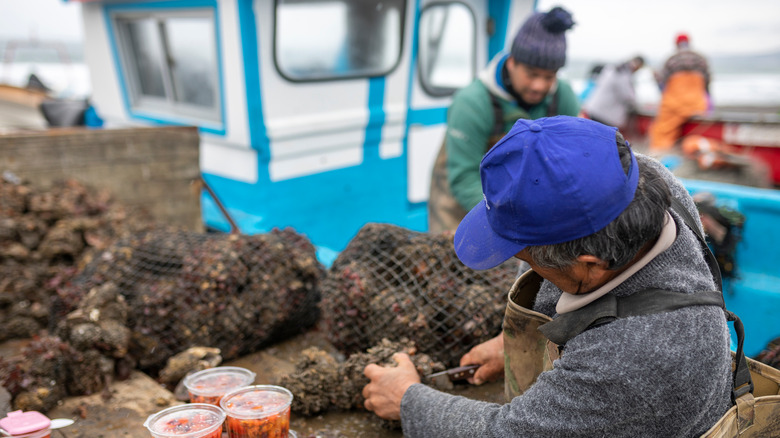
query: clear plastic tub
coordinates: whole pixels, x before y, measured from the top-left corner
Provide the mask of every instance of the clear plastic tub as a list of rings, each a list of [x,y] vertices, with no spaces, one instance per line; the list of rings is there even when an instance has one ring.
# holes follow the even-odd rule
[[[251,385],[254,381],[256,374],[244,368],[236,367],[225,366],[211,368],[194,373],[185,377],[183,383],[187,390],[192,403],[206,403],[219,406],[219,402],[223,395],[235,389]]]
[[[290,407],[293,397],[292,393],[284,387],[268,385],[256,385],[235,390],[225,395],[221,400],[220,405],[227,415],[226,425],[229,438],[251,438],[256,437],[279,438],[289,438]]]
[[[171,407],[149,416],[144,424],[154,438],[170,438],[174,437],[197,438],[222,438],[222,427],[226,417],[225,412],[220,408],[210,404],[198,403],[193,403]]]

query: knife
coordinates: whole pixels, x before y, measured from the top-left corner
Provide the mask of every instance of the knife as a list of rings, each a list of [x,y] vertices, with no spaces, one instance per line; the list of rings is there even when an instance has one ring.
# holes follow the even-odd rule
[[[452,386],[452,383],[456,382],[463,381],[474,375],[476,371],[481,365],[472,364],[453,368],[443,371],[427,375],[425,378],[433,382],[437,386],[446,388]]]

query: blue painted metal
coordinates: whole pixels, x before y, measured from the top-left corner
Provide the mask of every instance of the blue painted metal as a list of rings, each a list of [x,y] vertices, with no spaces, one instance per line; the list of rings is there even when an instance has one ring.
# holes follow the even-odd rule
[[[447,107],[440,107],[436,108],[431,108],[419,109],[410,111],[407,119],[407,123],[409,126],[417,124],[420,125],[434,125],[446,123]]]
[[[113,3],[103,5],[103,15],[108,35],[106,40],[110,43],[114,63],[118,76],[119,81],[118,85],[123,99],[123,104],[126,112],[132,119],[164,125],[192,126],[194,122],[168,115],[160,116],[133,109],[131,105],[131,100],[116,38],[116,33],[111,15],[114,12],[148,10],[155,11],[170,9],[202,9],[207,8],[213,11],[219,94],[221,124],[215,124],[206,122],[198,125],[198,131],[224,137],[227,132],[227,122],[225,116],[224,93],[222,61],[221,34],[219,23],[219,13],[216,0],[166,0],[164,1]]]
[[[511,4],[511,0],[491,0],[488,4],[488,13],[494,25],[494,32],[490,37],[488,41],[488,59],[491,59],[497,54],[505,49],[505,42],[508,29],[508,17]]]
[[[252,5],[254,0],[237,0],[237,4],[244,71],[245,90],[247,103],[247,111],[249,123],[249,134],[251,147],[259,151],[260,159],[266,160],[270,157],[269,142],[266,131],[265,120],[262,107],[262,101],[260,67],[256,18]],[[266,165],[262,179],[267,180],[268,176]]]
[[[415,9],[410,57],[407,95],[406,102],[407,113],[404,140],[404,151],[408,154],[408,136],[410,127],[414,125],[430,126],[442,124],[446,123],[446,115],[447,107],[444,106],[440,107],[417,109],[412,106],[412,95],[415,84],[415,78],[417,73],[417,69],[419,22],[421,13],[420,0],[415,0],[414,5]]]
[[[385,77],[373,77],[368,80],[368,96],[367,107],[369,112],[369,116],[365,131],[363,150],[363,155],[364,165],[373,163],[375,161],[380,159],[379,152],[379,147],[382,137],[382,130],[386,116],[384,111],[385,91]]]
[[[745,326],[746,339],[744,348],[747,356],[755,356],[773,339],[780,336],[780,270],[778,266],[780,258],[780,193],[776,190],[764,189],[698,180],[682,180],[686,187],[692,194],[700,192],[711,192],[716,198],[718,203],[739,210],[746,218],[741,241],[737,248],[736,261],[738,277],[724,282],[724,295],[727,308],[739,316]],[[732,327],[732,340],[736,340],[736,336]],[[732,349],[736,348],[732,341]]]
[[[406,132],[408,135],[408,129],[411,124],[410,117],[412,112],[412,95],[419,47],[418,46],[419,24],[419,20],[421,12],[420,5],[420,0],[414,0],[414,14],[413,27],[411,41],[412,41],[410,53],[410,58],[408,76],[408,86],[406,100],[407,115],[406,128]]]

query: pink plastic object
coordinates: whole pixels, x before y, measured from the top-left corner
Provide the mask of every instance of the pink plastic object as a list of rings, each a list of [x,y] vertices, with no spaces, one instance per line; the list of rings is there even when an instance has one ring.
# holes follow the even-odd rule
[[[23,412],[20,410],[7,413],[7,417],[0,420],[0,427],[12,436],[17,437],[32,433],[38,431],[47,433],[39,436],[43,437],[49,433],[48,429],[51,423],[50,419],[44,415],[36,411]]]

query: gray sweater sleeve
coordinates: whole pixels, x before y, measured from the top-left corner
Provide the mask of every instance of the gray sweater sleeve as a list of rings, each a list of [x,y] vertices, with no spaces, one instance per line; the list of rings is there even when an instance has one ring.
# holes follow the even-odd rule
[[[440,392],[419,384],[411,386],[403,397],[401,411],[404,434],[408,437],[492,437],[527,436],[563,437],[594,436],[656,436],[673,437],[698,436],[709,428],[730,406],[730,370],[729,335],[723,313],[718,307],[688,307],[671,312],[622,319],[584,332],[569,341],[563,356],[554,363],[554,369],[541,374],[534,385],[522,395],[503,405],[476,401]],[[714,285],[696,237],[677,218],[678,237],[673,245],[613,291],[617,295],[629,295],[635,291],[652,287],[689,293],[713,289]],[[696,210],[686,190],[670,173],[654,160],[638,155],[643,164],[657,166],[673,193],[693,214]],[[541,300],[552,304],[562,291],[545,281],[540,292]]]

